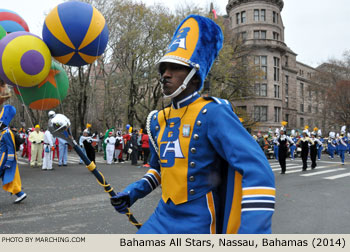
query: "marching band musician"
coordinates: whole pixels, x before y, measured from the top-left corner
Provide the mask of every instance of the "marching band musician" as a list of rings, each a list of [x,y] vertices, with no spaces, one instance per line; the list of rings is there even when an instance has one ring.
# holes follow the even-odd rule
[[[317,134],[318,138],[317,136],[318,140],[322,143],[320,144],[318,144],[317,148],[317,152],[318,160],[321,160],[321,158],[323,147],[324,139],[322,137],[322,133],[321,129],[318,129]]]
[[[303,164],[302,171],[306,171],[307,167],[307,161],[309,150],[309,144],[313,144],[314,142],[309,138],[308,134],[308,130],[306,129],[304,129],[302,133],[302,137],[298,140],[296,144],[300,146],[301,146],[301,156]]]
[[[291,161],[292,160],[296,159],[293,157],[295,156],[296,144],[294,144],[290,146]],[[296,137],[296,133],[294,129],[291,132],[291,137],[293,142],[296,143],[298,139]]]
[[[348,140],[345,135],[346,131],[346,126],[342,126],[340,135],[338,139],[337,138],[338,149],[338,153],[341,159],[342,165],[344,165],[345,159],[345,153],[347,149],[347,144]]]
[[[279,130],[277,127],[273,138],[273,143],[274,147],[273,148],[275,160],[278,161],[279,153],[278,140],[279,134]]]
[[[331,132],[330,131],[329,136],[327,143],[328,143],[327,147],[327,151],[329,155],[329,158],[334,159],[334,154],[336,147],[337,143],[335,139],[335,132]]]
[[[203,98],[197,93],[202,89],[204,81],[222,45],[223,37],[221,29],[210,19],[196,15],[190,15],[178,27],[166,54],[158,63],[164,97],[172,99],[172,103],[161,111],[150,113],[147,121],[151,152],[150,169],[142,179],[131,184],[113,198],[112,203],[118,212],[123,213],[137,200],[144,197],[161,184],[162,196],[155,211],[139,230],[138,233],[197,233],[201,234],[220,233],[271,233],[271,220],[274,209],[274,199],[275,195],[274,176],[267,159],[257,143],[249,134],[233,111],[231,104],[225,100],[212,97]]]
[[[286,161],[288,150],[288,144],[289,142],[291,146],[295,144],[291,138],[289,136],[285,135],[285,129],[282,127],[280,131],[280,133],[276,141],[278,146],[278,160],[280,164],[281,168],[281,174],[285,174],[286,170]]]
[[[88,129],[84,129],[83,134],[80,138],[79,140],[79,144],[84,147],[81,149],[86,151],[85,152],[90,161],[92,161],[95,163],[96,163],[95,158],[96,156],[95,149],[92,145],[92,142],[97,142],[100,140],[97,138],[93,138],[95,135],[89,136],[89,131]]]
[[[317,165],[316,162],[316,158],[317,154],[318,146],[322,146],[322,145],[321,141],[317,138],[316,137],[317,134],[314,130],[311,134],[311,139],[313,143],[311,144],[310,145],[310,157],[312,162],[311,167],[311,169],[315,169]]]
[[[28,196],[22,190],[21,180],[17,162],[17,156],[15,148],[15,140],[14,136],[12,132],[8,127],[8,126],[16,113],[16,109],[12,106],[7,104],[3,106],[0,115],[0,153],[1,157],[0,164],[0,178],[2,179],[3,189],[6,191],[16,195],[17,197],[14,203],[19,203],[24,200]]]

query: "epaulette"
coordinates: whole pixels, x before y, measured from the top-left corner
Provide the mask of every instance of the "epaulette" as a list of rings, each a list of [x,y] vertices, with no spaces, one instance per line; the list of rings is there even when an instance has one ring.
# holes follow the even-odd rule
[[[213,100],[215,103],[220,104],[225,104],[230,105],[230,102],[229,101],[225,99],[221,99],[216,97],[210,96],[206,97],[202,97],[206,100]]]

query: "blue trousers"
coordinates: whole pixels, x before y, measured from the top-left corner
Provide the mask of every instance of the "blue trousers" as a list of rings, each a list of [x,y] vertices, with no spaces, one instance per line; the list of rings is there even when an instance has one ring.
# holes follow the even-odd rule
[[[84,147],[80,147],[83,153],[86,155],[86,151]],[[83,159],[82,161],[81,157],[79,163],[82,164],[83,164]]]
[[[291,157],[293,159],[294,159],[294,155],[296,147],[297,146],[293,145],[290,147]]]
[[[334,154],[335,148],[328,148],[327,152],[328,150],[328,153],[332,159],[334,158]]]
[[[279,152],[278,148],[279,149],[277,145],[274,145],[274,156],[277,161],[278,159],[278,150]]]
[[[317,151],[318,159],[321,159],[321,156],[323,148],[324,147],[320,146]]]
[[[339,150],[338,148],[338,152],[341,159],[341,162],[344,163],[345,159],[345,150]]]
[[[216,218],[215,209],[210,210],[208,204],[207,197],[213,197],[208,194],[196,199],[182,204],[176,205],[170,200],[166,203],[161,199],[157,207],[154,212],[138,231],[137,234],[187,234],[191,233],[204,234],[216,233],[215,227],[212,227],[212,218]],[[216,196],[214,195],[214,204],[216,207],[215,200]]]
[[[68,148],[68,145],[64,144],[59,144],[59,156],[58,165],[67,165]]]

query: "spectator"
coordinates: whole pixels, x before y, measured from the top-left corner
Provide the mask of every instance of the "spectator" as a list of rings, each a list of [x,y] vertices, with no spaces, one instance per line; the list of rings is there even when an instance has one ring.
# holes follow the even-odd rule
[[[41,167],[42,165],[42,157],[43,149],[44,137],[44,133],[40,131],[40,126],[38,125],[36,125],[34,131],[30,133],[29,138],[30,143],[31,141],[31,157],[30,166],[33,167],[37,165]]]
[[[149,146],[149,137],[146,129],[145,131],[144,129],[141,140],[142,144],[141,146],[144,154],[143,159],[143,167],[150,167],[149,163],[148,165],[149,153],[150,153]]]

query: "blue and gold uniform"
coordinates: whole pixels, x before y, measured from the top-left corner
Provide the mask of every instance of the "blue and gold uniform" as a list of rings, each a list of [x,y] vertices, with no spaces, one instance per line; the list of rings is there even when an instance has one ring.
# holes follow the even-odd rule
[[[197,91],[201,90],[206,77],[223,44],[223,35],[219,26],[210,19],[196,15],[190,15],[181,22],[176,31],[166,53],[160,60],[160,64],[166,67],[168,63],[184,65],[190,69],[186,78],[182,78],[180,84],[176,81],[179,76],[176,70],[172,74],[160,71],[161,78],[175,79],[173,84],[178,88],[174,91],[163,91],[164,96],[173,99],[170,106],[160,111],[153,112],[148,116],[147,129],[151,143],[150,147],[151,155],[150,164],[151,168],[142,179],[130,185],[122,192],[114,196],[116,200],[128,199],[114,207],[121,213],[125,213],[125,206],[130,206],[138,199],[144,197],[160,185],[162,189],[162,196],[154,212],[137,233],[197,233],[201,234],[220,233],[271,233],[271,218],[274,211],[275,195],[274,175],[264,154],[259,146],[242,125],[239,119],[234,113],[231,105],[228,101],[216,98],[201,98]],[[194,74],[199,82],[191,81]],[[162,81],[162,88],[167,84]]]
[[[0,162],[0,171],[3,171],[3,189],[11,193],[15,194],[21,191],[21,182],[19,174],[17,162],[17,158],[15,152],[15,142],[13,133],[6,127],[2,131],[0,134],[0,151],[1,155]],[[7,169],[4,167],[9,167]]]
[[[227,101],[215,98],[203,99],[196,93],[180,102],[174,104],[153,116],[151,120],[151,132],[156,141],[158,152],[150,145],[152,155],[150,163],[151,168],[142,179],[128,186],[124,191],[129,193],[131,206],[139,198],[143,197],[155,189],[158,185],[162,184],[162,197],[154,213],[138,232],[141,233],[271,233],[271,219],[274,209],[275,195],[274,176],[266,158],[255,141],[244,128]]]
[[[15,108],[10,105],[5,105],[2,109],[0,113],[0,124],[2,129],[0,135],[0,178],[2,178],[3,188],[4,190],[16,195],[17,197],[14,203],[18,203],[26,198],[26,194],[22,191],[21,186],[21,180],[18,168],[14,134],[7,127],[14,116],[16,112]]]

